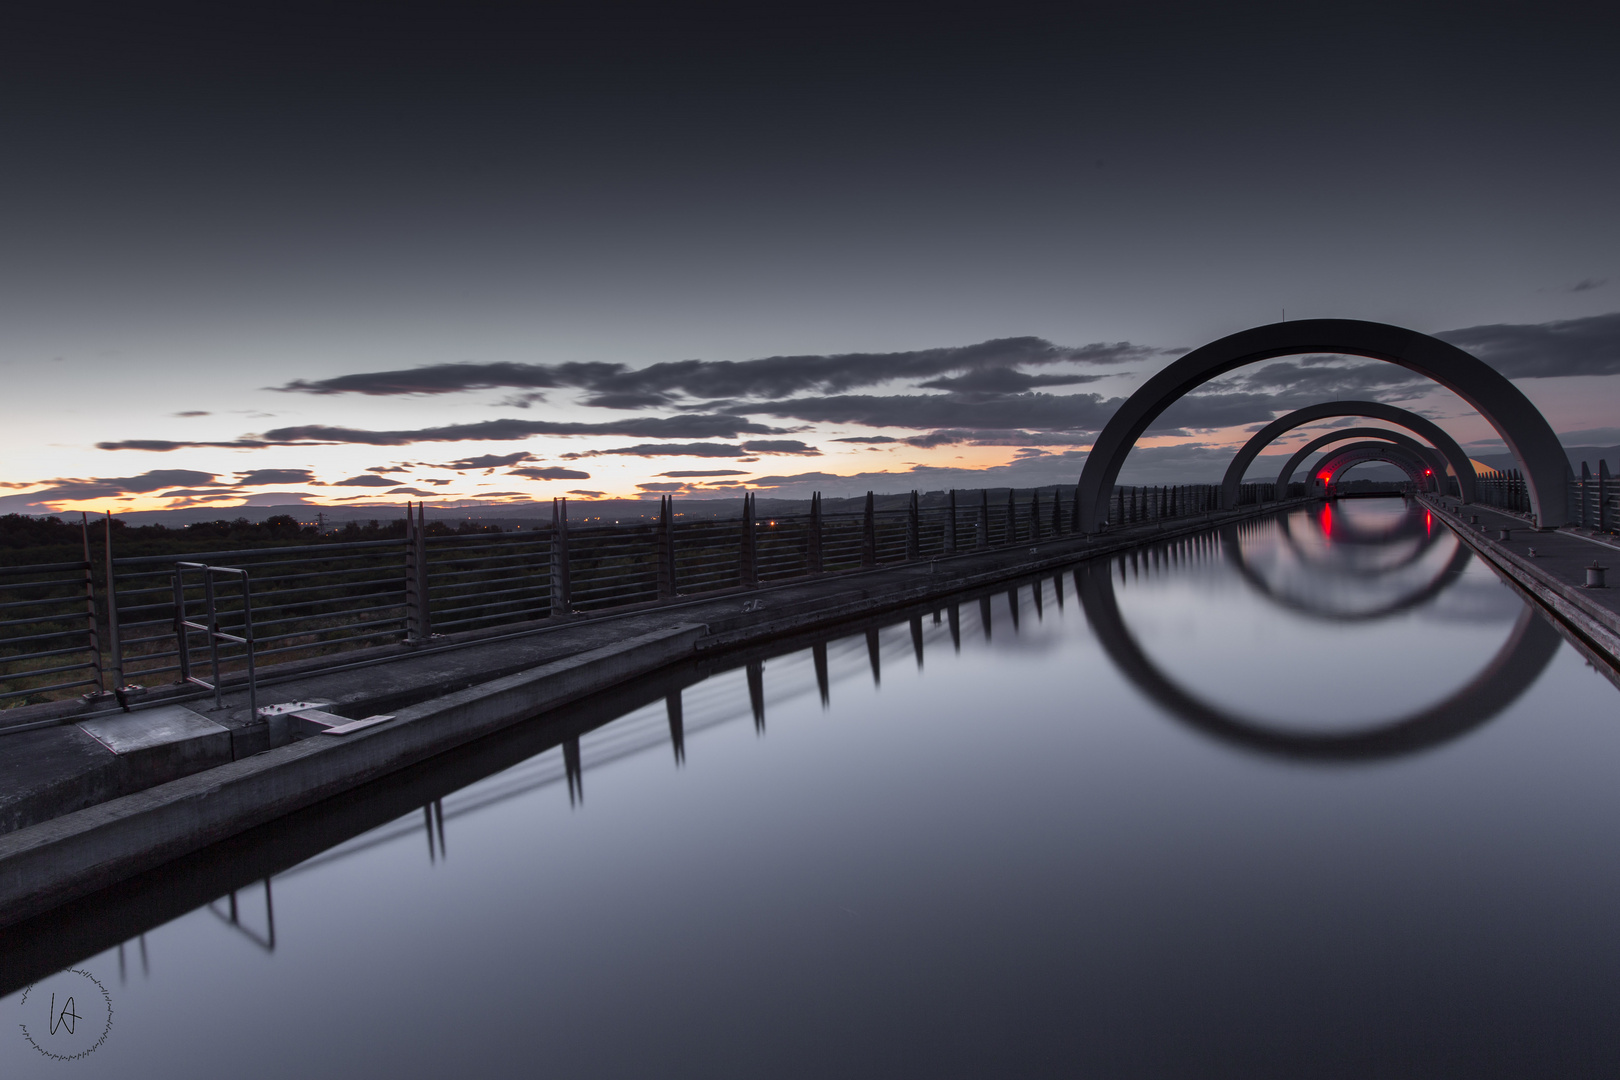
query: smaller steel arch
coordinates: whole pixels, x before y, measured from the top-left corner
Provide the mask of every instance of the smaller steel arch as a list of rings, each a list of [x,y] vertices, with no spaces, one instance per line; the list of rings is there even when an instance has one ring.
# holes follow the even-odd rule
[[[1276,491],[1280,493],[1285,492],[1299,466],[1312,453],[1336,442],[1352,439],[1369,439],[1385,441],[1402,446],[1429,460],[1434,471],[1433,479],[1438,493],[1446,462],[1439,452],[1402,433],[1376,428],[1347,428],[1329,432],[1309,442],[1290,458],[1278,475]]]
[[[1330,472],[1329,484],[1337,483],[1340,475],[1354,466],[1372,461],[1382,461],[1406,471],[1410,480],[1418,490],[1426,490],[1435,485],[1435,464],[1422,455],[1410,454],[1393,444],[1379,443],[1369,441],[1339,448],[1323,458],[1312,471],[1318,479],[1324,471]]]
[[[1242,480],[1258,455],[1268,446],[1289,431],[1318,420],[1340,417],[1358,417],[1379,420],[1401,427],[1426,440],[1439,450],[1457,478],[1461,501],[1474,502],[1476,478],[1471,461],[1457,442],[1431,420],[1407,409],[1374,401],[1337,401],[1319,403],[1293,411],[1270,422],[1252,436],[1237,453],[1222,479],[1222,505],[1229,508],[1235,506]]]
[[[1420,456],[1394,444],[1367,441],[1336,449],[1323,457],[1312,470],[1313,479],[1319,480],[1327,473],[1326,485],[1330,488],[1338,482],[1339,476],[1353,466],[1372,461],[1384,461],[1403,469],[1418,488],[1426,487],[1434,466]]]

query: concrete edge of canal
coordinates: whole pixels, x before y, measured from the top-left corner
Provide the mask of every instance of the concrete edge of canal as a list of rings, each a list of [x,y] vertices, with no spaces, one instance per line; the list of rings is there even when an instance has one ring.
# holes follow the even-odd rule
[[[1594,560],[1609,547],[1561,530],[1537,531],[1525,520],[1485,506],[1468,504],[1467,514],[1488,519],[1475,524],[1464,520],[1464,512],[1428,496],[1418,496],[1419,502],[1435,513],[1466,543],[1500,573],[1554,615],[1578,649],[1590,661],[1603,663],[1611,680],[1620,679],[1620,612],[1615,588],[1590,589],[1582,584],[1585,558]]]
[[[742,613],[719,616],[702,608],[670,611],[671,624],[628,635],[612,642],[396,709],[391,720],[341,736],[315,735],[53,817],[0,836],[0,926],[13,925],[262,824],[410,766],[544,712],[626,683],[693,656],[786,636],[1107,555],[1285,509],[1314,500],[1292,500],[1083,538],[1040,542],[1028,551],[991,553],[988,559],[961,558],[908,567],[881,583],[873,581],[852,592],[854,578],[830,577],[808,585],[821,594],[818,603],[743,606]]]

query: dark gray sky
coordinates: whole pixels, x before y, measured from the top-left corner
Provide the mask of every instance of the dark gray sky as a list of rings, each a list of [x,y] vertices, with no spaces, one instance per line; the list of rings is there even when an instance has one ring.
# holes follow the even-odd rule
[[[1278,317],[1349,316],[1474,336],[1469,347],[1507,365],[1563,433],[1620,427],[1620,323],[1599,318],[1620,310],[1616,18],[1605,5],[1086,5],[577,6],[573,11],[389,5],[60,5],[0,22],[0,372],[25,406],[0,436],[4,509],[130,496],[150,507],[160,488],[223,501],[288,489],[314,499],[369,469],[444,496],[602,489],[618,495],[718,455],[636,457],[629,422],[667,420],[668,438],[690,444],[681,415],[734,416],[763,431],[709,432],[741,456],[747,439],[819,449],[753,451],[745,477],[1015,466],[1017,476],[1073,475],[1096,414],[1178,350]],[[662,364],[788,358],[772,370],[1031,337],[1062,353],[947,362],[859,360],[884,381],[730,386],[721,367],[652,388],[624,374]],[[1266,385],[1187,413],[1175,470],[1269,416],[1265,398],[1348,390],[1300,368],[1295,383]],[[612,427],[566,438],[547,430],[436,442],[264,435],[291,428],[406,433],[489,421]],[[453,364],[545,366],[456,388],[383,392],[363,377]],[[1371,389],[1452,420],[1465,442],[1491,433],[1455,399],[1397,384]],[[242,474],[267,469],[310,470],[303,486],[248,485]],[[441,469],[454,458],[530,454],[491,473]],[[137,490],[152,470],[183,470],[213,479]],[[153,450],[95,448],[130,441],[228,444]],[[618,364],[617,374],[560,378],[552,368]],[[514,475],[512,468],[588,473],[588,480]],[[350,376],[364,389],[310,393]]]

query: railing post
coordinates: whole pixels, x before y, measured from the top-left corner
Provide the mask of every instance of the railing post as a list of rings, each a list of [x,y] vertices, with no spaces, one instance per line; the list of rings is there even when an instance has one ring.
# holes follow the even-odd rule
[[[1081,530],[1080,524],[1081,518],[1081,493],[1077,483],[1075,494],[1072,503],[1070,519],[1070,532],[1077,535]]]
[[[918,492],[914,489],[910,494],[908,509],[906,544],[906,560],[915,562],[920,556],[920,509]]]
[[[408,502],[406,520],[406,604],[407,642],[414,644],[423,643],[431,637],[431,632],[425,536],[425,505]]]
[[[948,497],[943,545],[943,554],[955,554],[957,550],[957,510],[956,489],[950,489]]]
[[[740,583],[745,586],[756,586],[758,582],[754,494],[745,492],[743,507],[742,532],[740,546]]]
[[[861,564],[862,568],[872,568],[877,565],[874,497],[873,492],[869,490],[864,503]]]
[[[112,517],[108,510],[105,520],[105,570],[107,585],[109,639],[115,690],[120,690],[127,684],[124,675],[114,573],[114,563],[111,531]]]
[[[1605,459],[1600,459],[1598,473],[1598,496],[1597,527],[1600,531],[1608,531],[1607,499],[1610,488],[1609,482],[1611,478]]]
[[[983,550],[989,547],[989,512],[988,489],[981,489],[981,506],[978,513],[978,519],[976,529],[976,549]]]
[[[94,659],[97,690],[100,694],[105,694],[107,690],[101,653],[94,594],[93,571],[88,540],[87,513],[81,512],[81,535],[84,560],[84,582],[87,626],[90,651]]]
[[[1007,506],[1003,540],[1003,545],[1011,545],[1017,543],[1018,537],[1015,496],[1015,490],[1009,485]]]
[[[1041,540],[1041,522],[1039,506],[1039,488],[1033,489],[1029,512],[1030,532],[1030,540],[1035,541]]]
[[[1054,537],[1060,536],[1062,532],[1061,488],[1054,488],[1053,509],[1051,523],[1051,530]]]
[[[657,558],[657,589],[659,598],[665,600],[673,599],[676,595],[675,570],[675,552],[673,530],[673,496],[661,496],[660,518],[657,535],[655,539]]]
[[[567,499],[554,497],[550,557],[550,616],[555,617],[567,617],[572,611],[570,562],[569,557]]]
[[[808,572],[812,574],[821,574],[824,568],[822,496],[820,492],[814,492],[811,499],[809,529],[807,540],[807,554]]]
[[[1578,523],[1582,528],[1590,525],[1588,510],[1588,505],[1591,475],[1587,462],[1583,461],[1581,465]]]

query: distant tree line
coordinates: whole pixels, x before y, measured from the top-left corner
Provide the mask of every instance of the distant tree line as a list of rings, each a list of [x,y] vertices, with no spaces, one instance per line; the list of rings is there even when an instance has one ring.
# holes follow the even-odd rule
[[[154,555],[218,549],[241,549],[332,542],[347,542],[404,538],[406,526],[404,518],[384,522],[374,519],[364,522],[353,520],[322,530],[315,525],[301,523],[291,515],[274,515],[256,523],[244,517],[197,522],[177,527],[154,524],[134,526],[114,517],[110,525],[115,556]],[[9,513],[0,517],[0,562],[12,565],[40,562],[64,562],[82,559],[81,521],[55,515],[39,517]],[[429,536],[500,533],[504,530],[497,524],[481,524],[468,520],[453,525],[443,521],[430,521],[425,529]],[[89,540],[98,553],[105,541],[105,519],[90,518]]]

